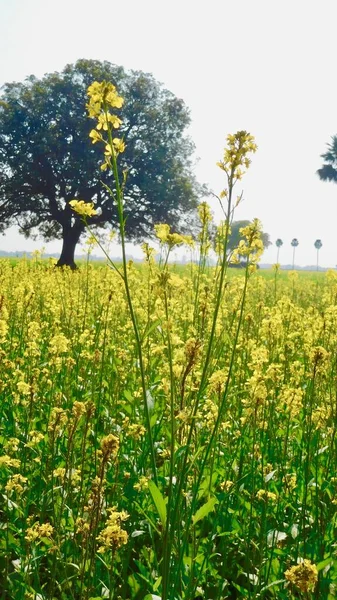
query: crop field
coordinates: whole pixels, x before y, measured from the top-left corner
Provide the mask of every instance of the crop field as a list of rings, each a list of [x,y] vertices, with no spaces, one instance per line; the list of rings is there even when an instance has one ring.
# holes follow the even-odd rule
[[[331,271],[324,275],[272,274],[226,272],[216,319],[216,307],[220,268],[192,265],[180,269],[154,262],[149,251],[142,267],[127,264],[127,274],[139,338],[137,342],[122,277],[109,266],[82,265],[76,272],[58,269],[44,261],[0,261],[0,491],[0,587],[2,599],[113,599],[134,600],[138,599],[313,598],[332,599],[336,596],[337,428],[337,274]]]
[[[229,136],[220,166],[226,182],[218,198],[225,219],[216,226],[207,203],[196,203],[194,237],[172,231],[167,223],[153,224],[160,251],[156,260],[154,248],[143,242],[144,261],[140,266],[126,260],[127,171],[119,172],[118,158],[125,148],[124,138],[114,138],[121,121],[110,109],[119,109],[124,102],[112,84],[94,82],[88,89],[88,113],[97,123],[88,136],[103,148],[102,170],[113,174],[107,205],[115,211],[123,261],[92,265],[89,259],[93,244],[101,245],[94,231],[103,213],[97,203],[68,198],[64,210],[70,222],[89,232],[88,261],[77,268],[58,268],[36,255],[34,260],[0,261],[0,600],[123,600],[334,599],[337,592],[336,516],[337,512],[337,273],[315,274],[281,273],[279,265],[266,274],[256,268],[264,250],[261,223],[256,219],[239,229],[240,239],[230,246],[235,208],[243,198],[232,191],[250,165],[250,155],[258,150],[252,135],[243,130]],[[185,244],[198,259],[183,267],[170,265],[171,251]],[[210,252],[217,260],[216,266],[209,267]],[[229,268],[241,262],[240,271]]]

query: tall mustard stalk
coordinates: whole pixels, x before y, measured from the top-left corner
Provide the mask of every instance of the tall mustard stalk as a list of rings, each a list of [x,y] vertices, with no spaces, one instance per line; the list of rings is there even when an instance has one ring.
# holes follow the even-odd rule
[[[222,228],[223,234],[220,239],[221,248],[220,253],[221,259],[211,328],[204,360],[200,383],[191,412],[191,422],[187,437],[175,495],[175,502],[172,502],[172,508],[168,515],[165,536],[165,543],[162,571],[162,600],[168,600],[170,594],[174,588],[179,577],[179,566],[177,573],[173,567],[172,560],[172,550],[175,537],[177,521],[187,477],[189,466],[188,462],[189,454],[194,428],[194,419],[196,415],[207,384],[211,359],[215,341],[215,335],[221,301],[223,295],[225,278],[228,265],[228,242],[231,222],[233,214],[233,191],[235,183],[242,178],[244,168],[248,168],[250,164],[249,154],[256,151],[257,147],[252,136],[243,130],[227,137],[228,146],[225,150],[223,160],[217,164],[227,175],[227,189],[221,193],[221,198],[227,198],[227,208],[225,212],[225,221]],[[253,249],[244,242],[241,248],[241,254],[245,254],[248,258]],[[220,410],[220,417],[210,442],[208,456],[218,430],[221,414]],[[181,568],[183,558],[183,550],[181,547],[178,564]],[[169,460],[175,460],[172,455]],[[171,507],[171,497],[168,503]],[[237,202],[241,199],[239,195]],[[242,311],[240,321],[241,326]]]
[[[117,160],[120,153],[126,148],[122,138],[113,137],[113,130],[119,128],[122,122],[118,116],[110,112],[110,108],[117,109],[121,108],[124,102],[123,98],[119,96],[114,85],[107,82],[94,82],[88,89],[89,101],[87,105],[89,117],[96,119],[97,123],[95,129],[91,130],[89,136],[93,143],[103,143],[105,147],[104,154],[105,158],[100,170],[110,169],[113,174],[115,187],[114,191],[108,186],[104,185],[115,203],[117,209],[122,256],[122,273],[108,257],[112,266],[122,277],[130,315],[133,327],[138,357],[146,428],[149,444],[152,472],[155,483],[157,484],[157,472],[148,401],[148,392],[146,384],[141,338],[137,319],[132,300],[129,283],[125,245],[126,241],[123,190],[119,177]],[[93,204],[74,200],[69,203],[75,211],[83,217],[87,224],[87,218],[97,215]]]

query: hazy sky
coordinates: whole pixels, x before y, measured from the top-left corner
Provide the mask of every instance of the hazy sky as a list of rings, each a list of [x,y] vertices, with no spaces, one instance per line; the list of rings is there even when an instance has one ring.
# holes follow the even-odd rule
[[[291,238],[298,237],[299,243],[296,254],[296,264],[315,264],[316,254],[313,244],[318,237],[323,241],[320,264],[334,267],[337,262],[337,184],[319,182],[316,172],[322,162],[320,157],[332,135],[337,134],[336,38],[337,0],[210,0],[198,3],[194,0],[127,0],[101,3],[83,0],[0,0],[0,85],[9,81],[21,81],[31,73],[39,77],[48,72],[59,71],[67,64],[82,58],[105,60],[132,69],[150,72],[172,92],[184,100],[191,111],[192,123],[189,132],[196,145],[196,155],[199,159],[196,170],[199,181],[207,183],[217,193],[223,188],[223,176],[216,163],[221,157],[227,134],[244,128],[255,136],[259,148],[249,172],[242,182],[245,200],[237,210],[236,219],[260,218],[273,241],[280,236],[284,242],[280,257],[282,263],[292,262]],[[44,244],[28,242],[12,230],[4,237],[0,237],[0,248],[8,250],[29,250]],[[276,249],[274,244],[264,255],[263,262],[276,262]],[[49,250],[60,251],[60,241],[46,245]],[[221,211],[213,200],[212,207],[218,219]]]

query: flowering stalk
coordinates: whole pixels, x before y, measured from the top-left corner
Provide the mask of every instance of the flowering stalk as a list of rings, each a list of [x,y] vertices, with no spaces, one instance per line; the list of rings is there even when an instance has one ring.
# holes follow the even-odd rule
[[[198,323],[199,295],[200,297],[200,284],[201,276],[204,274],[207,262],[207,258],[211,245],[210,226],[212,222],[212,217],[210,209],[206,202],[202,202],[198,207],[198,212],[201,225],[201,231],[199,235],[199,264],[198,266],[196,282],[194,298],[194,324],[197,325]]]
[[[119,223],[119,232],[121,241],[123,278],[126,296],[135,337],[139,363],[146,426],[150,449],[151,464],[154,480],[157,484],[157,472],[147,395],[147,391],[140,333],[132,301],[128,277],[125,241],[125,223],[123,191],[119,178],[117,163],[118,155],[124,151],[125,145],[123,139],[112,137],[112,130],[119,128],[121,121],[116,115],[110,113],[109,108],[121,108],[124,102],[123,98],[118,95],[115,86],[106,82],[94,82],[88,89],[89,101],[87,105],[89,117],[97,119],[96,128],[91,131],[89,135],[92,139],[92,143],[101,142],[105,143],[105,161],[101,166],[101,170],[111,169],[115,182],[115,193],[109,186],[105,186],[116,204]],[[77,201],[71,201],[71,205],[75,211],[84,216],[92,216],[96,213],[92,203],[90,213],[82,213]],[[101,130],[107,131],[107,140],[103,137]],[[115,267],[108,257],[110,263]]]
[[[250,272],[250,260],[251,254],[247,254],[248,259],[246,264],[244,286],[241,299],[239,316],[231,355],[228,372],[222,397],[215,423],[201,463],[195,488],[195,492],[192,498],[187,519],[186,520],[184,541],[181,546],[181,551],[179,565],[177,570],[178,574],[184,557],[184,552],[189,538],[189,534],[193,516],[196,509],[198,497],[198,492],[210,454],[214,450],[214,446],[216,441],[220,426],[222,422],[228,394],[229,387],[231,380],[232,372],[236,355],[236,351],[243,318],[247,288]],[[247,245],[247,248],[252,248],[252,245]],[[252,260],[256,260],[256,255]]]
[[[230,225],[233,213],[233,189],[236,182],[243,177],[243,168],[248,169],[250,164],[249,153],[256,152],[257,147],[252,136],[243,130],[227,137],[228,147],[224,150],[224,159],[217,164],[227,175],[228,190],[221,192],[221,198],[227,198],[227,209],[225,214],[224,235],[221,241],[221,263],[211,329],[199,387],[191,413],[191,423],[188,434],[180,472],[179,482],[177,486],[176,499],[168,525],[169,531],[167,543],[164,550],[162,592],[162,599],[167,600],[170,593],[171,585],[175,586],[183,558],[183,551],[181,550],[178,562],[178,569],[176,574],[171,563],[171,555],[176,523],[189,467],[188,460],[194,427],[193,423],[206,387],[209,368],[215,340],[215,334],[224,286],[225,277],[228,265],[227,251]],[[206,452],[206,458],[202,465],[205,466],[206,460],[213,445],[219,426],[226,397],[225,393],[215,428]],[[237,341],[242,319],[244,296],[241,305],[241,313],[236,340]],[[252,253],[252,249],[248,242],[245,247],[247,258]],[[247,262],[245,290],[247,284],[248,266]],[[188,531],[192,516],[190,511],[190,518],[187,527]],[[235,343],[232,355],[233,362],[236,343]],[[197,498],[194,494],[194,503]],[[226,392],[229,384],[228,378]],[[202,467],[201,476],[203,471]]]

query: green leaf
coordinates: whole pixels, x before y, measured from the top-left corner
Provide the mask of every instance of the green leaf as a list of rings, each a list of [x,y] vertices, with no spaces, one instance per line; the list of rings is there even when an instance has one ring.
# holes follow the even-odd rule
[[[139,504],[140,503],[135,502],[135,505],[138,509],[145,517],[153,529],[159,534],[160,534],[160,532],[156,526],[156,525],[146,512],[145,512]]]
[[[233,587],[238,590],[242,594],[242,598],[248,598],[248,590],[247,590],[241,586],[233,582],[232,583]]]
[[[153,586],[153,590],[155,593],[158,589],[161,583],[162,579],[161,575],[159,578],[158,576],[158,578]]]
[[[327,558],[320,562],[316,565],[318,571],[320,571],[322,570],[330,564],[334,563],[333,562],[333,560],[331,556]]]
[[[134,400],[134,398],[132,394],[129,389],[128,391],[127,389],[125,390],[124,390],[123,394],[126,400],[130,401],[128,402],[133,402]]]
[[[212,477],[208,476],[204,479],[199,488],[198,493],[198,500],[200,500],[203,496],[208,495],[208,492],[213,488],[216,481],[218,477],[218,473],[217,472],[213,472]]]
[[[166,522],[167,514],[165,501],[160,491],[154,482],[150,480],[148,487],[152,497],[154,503],[163,526],[164,527],[166,526]]]
[[[262,588],[261,588],[260,592],[263,592],[273,587],[284,583],[285,581],[286,583],[286,579],[281,579],[274,581],[270,583]]]
[[[200,507],[192,518],[193,525],[194,525],[199,521],[209,514],[212,510],[213,511],[215,506],[218,502],[217,498],[213,497],[208,500],[205,504]]]
[[[155,329],[160,325],[162,324],[162,319],[157,319],[152,323],[150,324],[148,323],[145,328],[142,337],[142,343],[146,337],[150,337],[149,336],[152,332]]]

